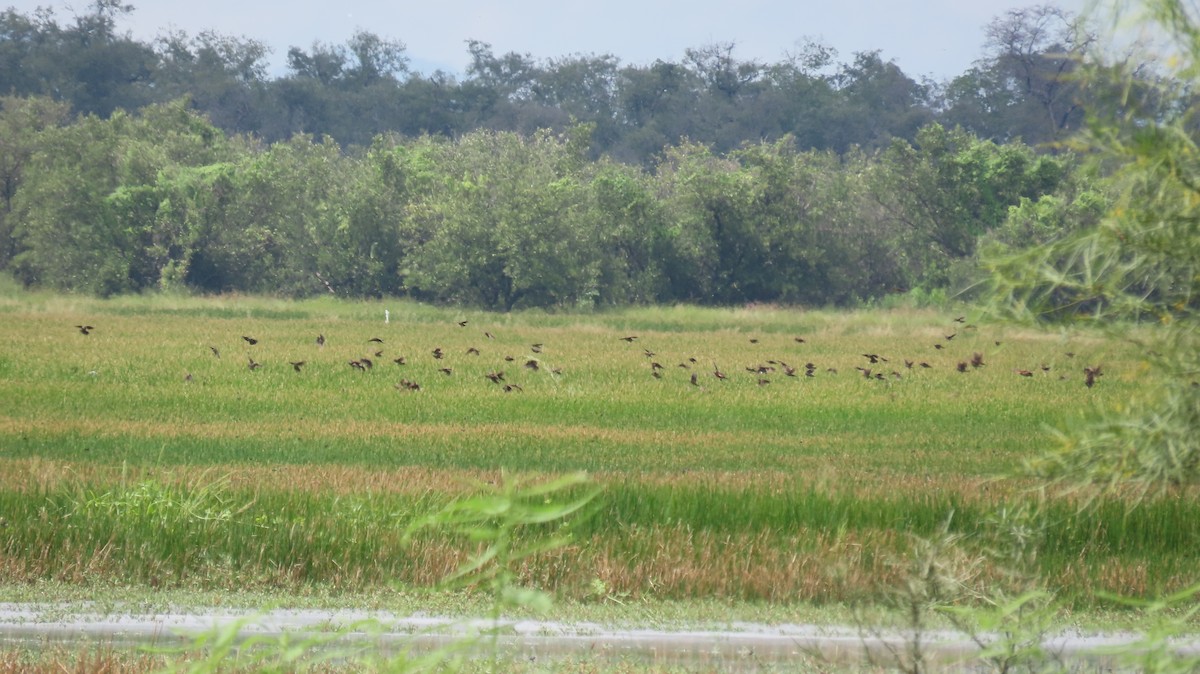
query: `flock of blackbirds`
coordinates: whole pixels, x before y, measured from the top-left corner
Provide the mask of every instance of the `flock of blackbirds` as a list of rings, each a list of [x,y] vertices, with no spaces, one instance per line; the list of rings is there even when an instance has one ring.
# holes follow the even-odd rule
[[[867,362],[863,365],[870,365],[878,367],[855,366],[855,370],[864,378],[869,380],[886,381],[890,379],[902,379],[905,375],[897,368],[886,372],[890,359],[877,353],[862,353]],[[780,372],[786,377],[798,377],[798,366],[793,366],[782,360],[772,359],[759,364],[745,367],[746,371],[757,376],[757,384],[764,386],[771,383],[769,376]],[[958,361],[954,368],[961,374],[986,366],[984,353],[974,352],[969,359]],[[1083,367],[1086,387],[1092,388],[1103,373],[1101,365]],[[928,361],[903,358],[904,370],[921,369],[933,369]],[[810,361],[803,364],[803,375],[809,379],[817,376],[818,366]],[[665,368],[657,360],[650,363],[652,377],[661,380]],[[714,361],[712,375],[719,380],[727,380],[728,376]],[[955,323],[963,323],[963,330],[975,330],[978,326],[965,324],[965,317],[961,316],[954,319]],[[677,367],[689,369],[698,362],[695,358],[689,358],[687,362],[680,362]],[[1015,369],[1015,373],[1023,377],[1033,377],[1035,372],[1025,369]],[[694,371],[690,376],[690,383],[694,386],[699,386],[699,375]],[[957,331],[943,335],[945,342],[950,342],[958,335]],[[830,375],[838,375],[838,369],[828,366],[823,372]],[[1050,373],[1051,366],[1043,363],[1038,367],[1045,373]],[[619,339],[631,343],[639,338],[631,335]],[[943,350],[946,344],[936,343],[931,346],[937,351]],[[804,344],[808,341],[802,337],[793,337],[795,343]],[[644,353],[649,359],[657,355],[647,348]],[[758,338],[749,338],[749,344],[759,344]],[[1066,352],[1067,358],[1074,358],[1075,352]],[[1068,380],[1068,375],[1061,374],[1059,380]],[[996,340],[995,345],[1000,346],[1001,342]]]
[[[370,346],[368,355],[348,360],[347,364],[350,368],[363,372],[371,371],[386,359],[383,348],[384,340],[379,337],[373,337],[365,341]],[[518,384],[506,381],[504,370],[487,372],[483,377],[500,387],[505,392],[523,392],[523,387]],[[409,392],[422,390],[421,384],[402,377],[395,385],[396,390]],[[524,359],[524,367],[535,372],[543,369],[540,361],[535,358]],[[444,361],[448,354],[440,347],[436,347],[429,352],[433,360]],[[301,373],[307,364],[306,360],[286,361],[296,373]],[[254,359],[254,355],[247,353],[247,368],[252,371],[258,370],[263,365]],[[409,365],[409,358],[402,355],[391,358],[391,362],[397,366]],[[242,334],[241,338],[249,348],[255,346],[260,342],[257,338]],[[324,348],[327,340],[323,333],[317,335],[314,343],[318,349]],[[454,375],[454,369],[449,366],[438,367],[438,372],[446,376]],[[482,352],[477,347],[469,347],[464,354],[470,356],[480,356]],[[531,353],[541,353],[544,346],[541,342],[530,345]],[[221,358],[221,351],[215,346],[209,345],[210,353],[216,358]],[[562,375],[562,368],[547,368],[552,375]],[[505,356],[505,362],[515,362],[517,358],[513,356]],[[483,335],[488,339],[494,339],[493,333],[484,331]],[[457,321],[457,325],[464,328],[468,325],[468,321]],[[185,377],[185,381],[193,381],[192,375],[188,373]]]
[[[774,376],[815,378],[820,368],[812,362],[794,366],[780,359],[771,359],[743,368],[755,378],[759,386],[770,385]],[[854,368],[864,379],[880,381],[904,378],[900,365],[890,366],[890,359],[877,353],[862,353],[867,362]],[[385,359],[382,338],[373,337],[366,341],[370,345],[368,355],[346,361],[350,368],[363,372],[372,370]],[[535,355],[543,353],[544,343],[534,343],[529,346],[532,356],[521,358],[510,355],[503,357],[506,363],[522,362],[520,366],[534,372],[545,370],[555,376],[564,374],[561,368],[546,368]],[[690,357],[676,364],[678,368],[691,371],[688,380],[692,386],[701,387],[701,377],[709,375],[696,357]],[[504,370],[492,370],[483,377],[507,393],[520,392],[524,390],[519,384],[508,381]],[[969,359],[959,360],[954,367],[960,374],[985,367],[985,355],[974,351]],[[643,349],[643,355],[648,359],[650,374],[654,379],[664,379],[667,369],[650,349]],[[1083,367],[1085,387],[1092,388],[1104,373],[1100,364]],[[903,370],[934,368],[927,360],[903,358]],[[395,385],[396,390],[408,392],[421,391],[421,384],[402,377]],[[1035,369],[1014,369],[1014,374],[1031,379],[1039,369],[1045,375],[1051,371],[1051,366],[1043,363]],[[710,375],[718,381],[727,381],[730,376],[713,361]],[[958,329],[943,335],[944,341],[931,346],[941,352],[958,334]],[[253,352],[247,352],[247,369],[255,372],[264,366],[254,358]],[[435,361],[444,361],[448,353],[438,346],[429,352]],[[307,363],[306,359],[287,362],[296,373],[301,373]],[[965,331],[975,330],[977,326],[966,324],[964,315],[952,319]],[[83,336],[89,336],[96,328],[88,324],[74,325]],[[408,357],[401,355],[390,358],[395,366],[409,365]],[[260,340],[248,335],[241,335],[248,349],[257,345]],[[315,340],[316,348],[323,349],[326,343],[325,334],[318,334]],[[454,369],[447,364],[436,370],[446,376],[454,375]],[[617,339],[631,344],[639,340],[638,335],[626,335]],[[467,356],[481,356],[481,351],[474,346],[464,351]],[[215,346],[209,345],[212,356],[219,359],[222,352]],[[827,375],[838,375],[837,368],[827,367],[822,371]],[[793,337],[794,342],[801,345],[808,342],[804,337]],[[484,331],[483,336],[490,340],[495,338],[493,333]],[[461,328],[467,327],[468,320],[455,322]],[[758,338],[748,338],[751,345],[759,344]],[[194,380],[189,372],[184,378],[188,383]],[[1074,352],[1065,352],[1067,358],[1074,358]],[[1058,378],[1065,381],[1069,376],[1062,374]]]

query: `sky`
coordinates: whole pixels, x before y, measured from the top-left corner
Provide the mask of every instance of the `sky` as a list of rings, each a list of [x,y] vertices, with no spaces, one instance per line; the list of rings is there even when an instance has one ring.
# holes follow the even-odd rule
[[[908,76],[946,80],[964,72],[983,52],[985,24],[1008,10],[1040,4],[1039,0],[836,0],[529,0],[505,3],[494,0],[336,0],[297,0],[262,2],[251,0],[125,0],[136,8],[118,27],[147,42],[170,29],[194,35],[206,30],[259,40],[272,48],[270,75],[283,75],[287,49],[293,45],[309,51],[315,41],[342,45],[359,29],[406,44],[411,70],[428,74],[438,69],[460,76],[469,60],[465,41],[473,39],[492,44],[493,54],[526,53],[538,60],[581,54],[612,54],[628,65],[646,65],[658,60],[680,62],[686,49],[714,43],[735,43],[734,58],[776,63],[808,40],[836,48],[839,62],[851,61],[855,52],[879,49],[884,60],[894,60]],[[86,10],[91,0],[0,0],[0,5],[30,14],[38,6],[52,7],[60,25]],[[1056,0],[1051,4],[1080,13],[1086,0]]]

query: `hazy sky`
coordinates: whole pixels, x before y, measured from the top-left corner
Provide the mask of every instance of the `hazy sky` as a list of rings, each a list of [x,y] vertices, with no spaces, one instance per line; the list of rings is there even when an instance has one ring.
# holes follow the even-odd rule
[[[281,74],[288,46],[310,48],[315,40],[342,45],[358,28],[405,43],[413,70],[429,73],[438,68],[459,75],[468,62],[465,40],[475,39],[490,43],[497,55],[514,50],[541,59],[578,54],[613,54],[626,64],[646,65],[656,60],[681,61],[685,49],[715,42],[735,42],[735,58],[776,62],[806,39],[814,39],[837,49],[840,61],[849,61],[855,51],[880,49],[885,60],[895,60],[909,76],[942,79],[962,73],[981,53],[984,25],[1007,9],[1037,5],[1038,0],[604,0],[530,0],[508,3],[484,0],[428,0],[424,2],[372,0],[297,0],[265,2],[250,0],[129,0],[137,9],[120,26],[146,42],[171,27],[194,35],[204,30],[262,40],[272,48],[272,74]],[[28,13],[38,6],[53,7],[60,23],[69,23],[73,7],[85,12],[90,0],[0,0],[0,4]],[[1058,0],[1053,4],[1078,13],[1087,0]]]

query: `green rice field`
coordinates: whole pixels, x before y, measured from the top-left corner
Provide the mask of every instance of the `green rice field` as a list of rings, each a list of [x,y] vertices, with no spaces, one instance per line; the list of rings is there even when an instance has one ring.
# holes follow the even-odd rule
[[[788,604],[847,602],[870,597],[892,578],[914,536],[932,536],[944,526],[985,548],[995,513],[1041,498],[1019,468],[1053,442],[1046,429],[1122,403],[1152,386],[1137,346],[1099,333],[1050,331],[998,324],[968,309],[957,315],[911,309],[842,313],[759,306],[737,309],[658,307],[583,314],[490,313],[434,308],[409,302],[288,301],[246,297],[93,299],[9,291],[0,300],[0,583],[124,584],[148,588],[368,591],[384,587],[431,587],[473,552],[472,541],[433,530],[405,540],[407,525],[452,500],[518,478],[534,480],[585,470],[600,490],[593,515],[570,523],[571,544],[525,561],[520,580],[567,598],[616,597]],[[1200,539],[1200,504],[1193,498],[1156,500],[1132,509],[1115,501],[1083,514],[1068,497],[1039,499],[1046,529],[1037,539],[1036,568],[1052,591],[1079,609],[1098,606],[1098,592],[1146,595],[1194,583]],[[1085,386],[1084,366],[1104,371],[1093,387]],[[980,578],[1004,578],[1005,570],[984,565]]]

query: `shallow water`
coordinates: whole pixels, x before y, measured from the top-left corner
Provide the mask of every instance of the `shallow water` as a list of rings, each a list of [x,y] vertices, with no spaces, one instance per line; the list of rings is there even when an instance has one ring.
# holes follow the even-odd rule
[[[420,615],[402,616],[385,612],[337,610],[273,610],[261,612],[199,609],[165,613],[143,613],[95,610],[76,604],[0,604],[0,644],[29,647],[96,643],[115,647],[182,646],[196,635],[215,630],[237,629],[239,639],[288,635],[297,639],[319,636],[319,648],[343,649],[348,653],[370,651],[384,654],[405,651],[421,653],[458,644],[477,656],[498,651],[500,657],[542,661],[569,658],[633,661],[663,666],[744,671],[777,668],[779,664],[895,662],[896,653],[906,654],[911,642],[902,632],[864,633],[853,627],[732,623],[722,630],[671,630],[618,628],[592,623],[565,623],[525,620],[460,620]],[[1064,632],[1047,639],[1043,644],[1056,658],[1082,669],[1108,668],[1114,661],[1102,650],[1136,642],[1136,634],[1084,635]],[[927,659],[950,669],[971,670],[978,647],[964,634],[937,632],[922,635]],[[1200,655],[1199,640],[1177,644],[1178,653]]]

